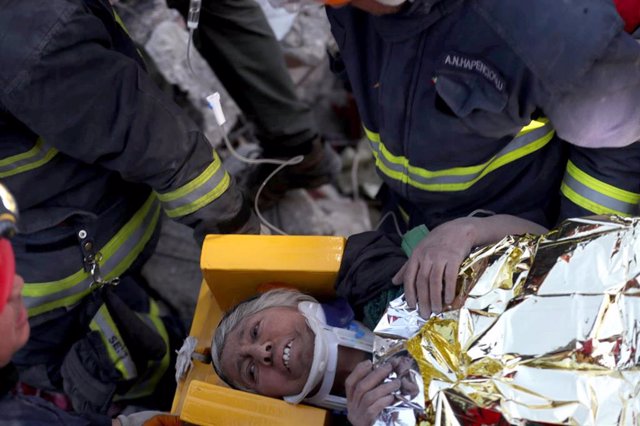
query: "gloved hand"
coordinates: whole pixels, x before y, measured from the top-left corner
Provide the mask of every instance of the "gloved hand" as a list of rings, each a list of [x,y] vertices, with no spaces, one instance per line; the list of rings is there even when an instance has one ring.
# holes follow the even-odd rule
[[[61,373],[63,380],[63,389],[70,399],[75,411],[81,413],[93,413],[106,414],[116,390],[116,384],[121,378],[121,374],[113,365],[107,355],[107,350],[98,331],[92,331],[83,338],[75,342],[65,357],[61,367]]]
[[[161,336],[138,316],[111,288],[106,288],[104,292],[104,298],[110,314],[115,322],[127,348],[140,373],[142,373],[150,360],[158,361],[163,358],[167,350],[165,343]]]
[[[171,414],[158,411],[144,411],[126,415],[120,415],[113,422],[113,426],[180,426],[182,423],[178,416],[172,415]]]
[[[224,199],[219,199],[225,202],[215,203],[211,203],[200,211],[187,216],[191,219],[190,220],[184,219],[181,222],[194,228],[194,237],[198,245],[202,245],[206,236],[210,234],[259,234],[260,230],[260,222],[252,207],[252,201],[237,190],[235,196],[228,194],[223,195]],[[241,204],[239,209],[235,211],[229,211],[229,204]]]

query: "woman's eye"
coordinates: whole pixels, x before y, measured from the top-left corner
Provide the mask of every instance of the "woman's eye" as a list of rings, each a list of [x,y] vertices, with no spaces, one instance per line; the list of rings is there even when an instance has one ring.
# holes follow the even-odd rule
[[[255,379],[255,364],[251,363],[249,367],[249,376],[251,381],[253,382],[257,381]]]
[[[251,337],[253,338],[257,338],[258,334],[258,331],[259,323],[256,323],[252,328],[251,333]]]

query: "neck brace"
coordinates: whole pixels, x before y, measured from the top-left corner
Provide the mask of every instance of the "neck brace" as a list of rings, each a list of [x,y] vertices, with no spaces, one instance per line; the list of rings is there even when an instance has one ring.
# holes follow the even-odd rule
[[[320,304],[311,302],[303,302],[298,305],[299,310],[305,317],[309,326],[315,335],[314,356],[307,381],[301,393],[283,398],[290,403],[297,404],[303,401],[313,405],[336,410],[344,410],[346,406],[346,398],[330,394],[334,382],[337,369],[338,355],[338,346],[353,348],[369,353],[373,352],[373,333],[357,321],[353,321],[345,328],[334,327],[327,325],[326,317]],[[318,391],[312,395],[308,395],[319,386]]]

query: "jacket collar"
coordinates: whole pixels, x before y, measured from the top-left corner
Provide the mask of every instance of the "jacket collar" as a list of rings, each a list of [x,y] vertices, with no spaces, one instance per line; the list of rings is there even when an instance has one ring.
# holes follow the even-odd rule
[[[436,22],[450,10],[463,0],[407,0],[400,11],[396,13],[373,18],[374,26],[382,38],[391,41],[399,41],[410,38],[423,31]]]

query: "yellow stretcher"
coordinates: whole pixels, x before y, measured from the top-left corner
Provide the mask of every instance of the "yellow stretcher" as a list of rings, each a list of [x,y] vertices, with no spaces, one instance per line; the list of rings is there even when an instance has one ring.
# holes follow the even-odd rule
[[[213,332],[221,317],[222,313],[239,302],[255,294],[271,283],[285,283],[316,296],[329,296],[333,294],[333,288],[342,257],[345,241],[342,237],[228,235],[211,235],[206,238],[202,251],[201,264],[204,279],[200,292],[190,334],[198,339],[196,352],[203,353],[209,350]],[[279,400],[230,389],[219,380],[210,364],[194,361],[194,366],[178,386],[171,411],[183,420],[194,424],[218,426],[237,425],[326,425],[329,421],[329,414],[326,410],[302,405],[295,406]]]

